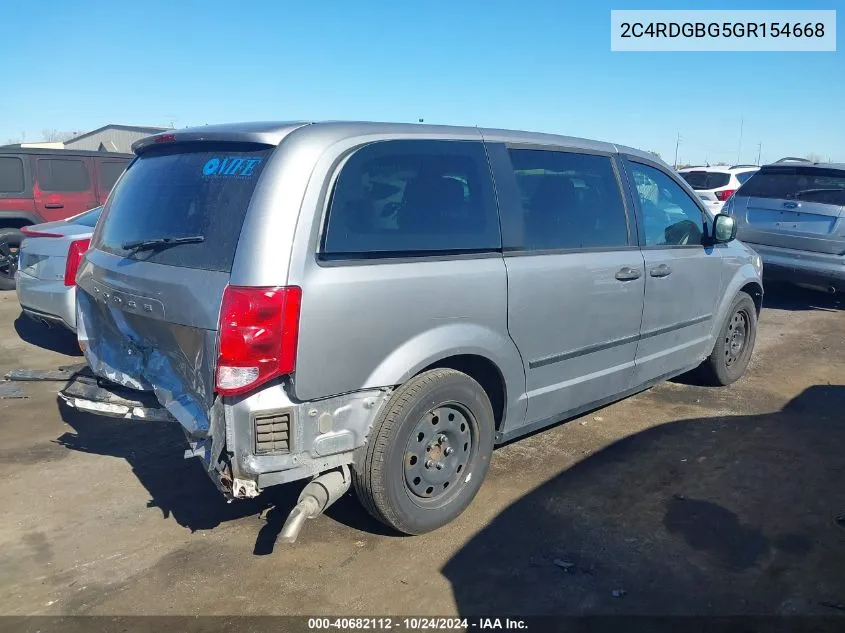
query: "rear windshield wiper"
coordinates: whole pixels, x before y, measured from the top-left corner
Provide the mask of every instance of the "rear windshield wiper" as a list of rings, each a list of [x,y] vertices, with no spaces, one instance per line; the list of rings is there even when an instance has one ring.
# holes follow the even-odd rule
[[[133,251],[144,250],[155,250],[181,244],[201,243],[205,241],[205,237],[201,235],[196,235],[192,236],[151,238],[151,239],[128,241],[122,243],[121,247],[125,250]]]
[[[793,193],[789,197],[789,194],[787,197],[797,198],[803,195],[810,194],[826,193],[830,193],[845,192],[845,188],[833,187],[835,188],[812,188],[800,190]]]

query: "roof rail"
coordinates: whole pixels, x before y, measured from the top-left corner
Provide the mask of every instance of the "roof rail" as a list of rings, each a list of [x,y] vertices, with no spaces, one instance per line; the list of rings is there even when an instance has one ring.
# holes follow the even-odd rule
[[[751,167],[758,167],[758,165],[750,164],[736,164],[738,165],[733,165],[728,168],[731,169],[742,168]]]
[[[796,162],[807,163],[811,163],[813,162],[805,158],[795,157],[785,157],[775,161],[775,163]]]

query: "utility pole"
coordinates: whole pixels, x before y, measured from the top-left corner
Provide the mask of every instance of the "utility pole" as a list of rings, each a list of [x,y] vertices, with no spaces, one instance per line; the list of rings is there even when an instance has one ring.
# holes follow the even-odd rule
[[[679,132],[678,132],[676,140],[676,145],[674,163],[673,167],[676,171],[677,170],[678,164],[678,153],[679,145],[681,140],[681,136]]]
[[[740,157],[741,155],[742,140],[744,121],[744,115],[741,119],[738,150],[737,159],[737,163],[738,165],[741,161]]]
[[[761,150],[762,144],[760,141],[758,144],[758,152],[756,165],[760,166],[761,162]]]

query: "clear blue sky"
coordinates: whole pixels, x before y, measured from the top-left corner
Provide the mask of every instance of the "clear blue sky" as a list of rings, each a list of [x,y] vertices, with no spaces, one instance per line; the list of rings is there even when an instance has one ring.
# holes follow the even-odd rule
[[[0,89],[0,144],[24,133],[27,140],[38,140],[43,129],[88,130],[110,123],[183,126],[241,120],[344,119],[410,121],[518,128],[603,139],[657,151],[669,162],[673,161],[676,133],[681,133],[680,158],[687,162],[737,160],[741,117],[744,121],[741,162],[754,162],[761,141],[763,160],[813,153],[845,162],[845,43],[841,34],[837,53],[623,53],[610,51],[610,9],[685,9],[684,3],[667,0],[490,1],[278,2],[278,6],[262,0],[120,1],[0,0],[0,57],[3,67]],[[842,0],[816,0],[808,7],[801,0],[700,1],[687,8],[839,9],[837,31],[844,34]]]

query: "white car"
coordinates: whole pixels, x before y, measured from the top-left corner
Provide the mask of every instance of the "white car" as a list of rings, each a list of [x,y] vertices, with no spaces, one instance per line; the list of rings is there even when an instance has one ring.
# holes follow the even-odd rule
[[[696,192],[708,208],[714,213],[720,213],[724,204],[754,173],[760,169],[756,165],[735,165],[734,166],[690,167],[678,170],[679,174],[685,179]]]
[[[88,248],[93,232],[102,210],[101,206],[65,220],[23,227],[22,232],[24,237],[19,250],[16,277],[16,286],[19,302],[24,314],[47,325],[60,325],[76,332],[76,289],[75,276],[84,254]]]

